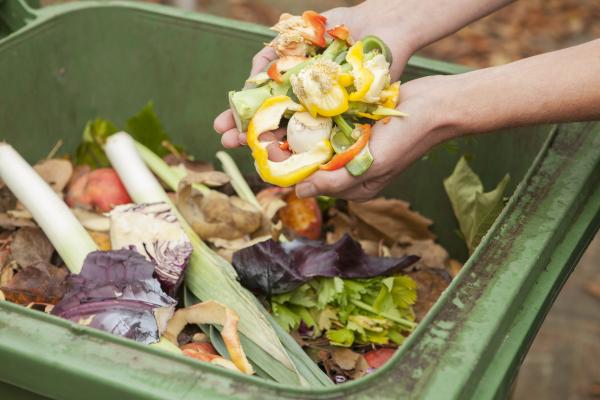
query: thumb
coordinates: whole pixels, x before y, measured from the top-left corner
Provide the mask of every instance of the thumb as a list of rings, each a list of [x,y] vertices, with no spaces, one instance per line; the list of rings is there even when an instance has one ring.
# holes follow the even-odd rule
[[[252,60],[252,67],[251,71],[250,76],[252,76],[262,71],[264,71],[269,63],[277,59],[277,56],[274,50],[270,47],[265,47],[254,56]]]

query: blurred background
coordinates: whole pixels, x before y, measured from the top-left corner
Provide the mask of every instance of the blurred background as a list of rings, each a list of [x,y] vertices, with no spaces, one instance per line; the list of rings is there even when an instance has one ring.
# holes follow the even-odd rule
[[[577,399],[600,399],[600,234],[591,244],[548,315],[525,360],[515,386],[513,399],[523,400],[536,399],[566,400]],[[420,51],[420,55],[474,67],[483,67],[507,63],[522,58],[570,46],[600,37],[600,0],[525,0],[511,4],[503,9]],[[361,1],[354,0],[147,0],[151,2],[267,25],[274,24],[282,12],[298,14],[307,9],[321,11],[340,6],[351,6]],[[42,5],[51,5],[65,0],[40,0]]]

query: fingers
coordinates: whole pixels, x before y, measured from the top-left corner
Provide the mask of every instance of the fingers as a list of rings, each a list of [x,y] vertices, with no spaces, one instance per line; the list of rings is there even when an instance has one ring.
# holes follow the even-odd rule
[[[277,58],[275,51],[270,47],[265,47],[254,56],[252,62],[252,67],[251,71],[250,76],[252,76],[266,69],[266,66]]]
[[[215,130],[219,133],[224,134],[225,132],[235,128],[235,123],[232,111],[228,109],[217,116],[214,121],[213,126]]]
[[[221,140],[222,145],[227,148],[234,148],[239,146],[240,145],[239,138],[240,135],[238,129],[234,128],[224,132],[222,135]]]
[[[335,196],[360,182],[359,177],[352,177],[345,168],[341,168],[334,171],[318,171],[296,186],[296,193],[299,198],[312,197],[319,195],[330,195]]]

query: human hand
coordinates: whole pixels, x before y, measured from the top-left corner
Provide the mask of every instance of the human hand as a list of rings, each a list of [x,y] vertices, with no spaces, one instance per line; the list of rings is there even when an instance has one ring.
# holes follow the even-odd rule
[[[319,195],[328,195],[349,200],[362,201],[372,198],[397,175],[422,156],[433,146],[453,136],[456,132],[452,125],[446,121],[444,110],[447,109],[448,100],[455,84],[453,77],[447,76],[431,76],[412,81],[402,85],[399,108],[409,116],[403,118],[394,118],[387,124],[380,122],[374,125],[369,145],[374,161],[370,168],[362,175],[354,177],[344,168],[333,171],[318,171],[297,185],[296,190],[298,197],[311,197]]]
[[[389,46],[392,53],[393,62],[390,68],[390,73],[393,81],[398,79],[408,59],[414,50],[412,44],[408,39],[409,34],[402,29],[401,20],[398,11],[398,7],[393,5],[395,3],[385,0],[370,0],[353,7],[340,7],[322,13],[327,19],[328,29],[341,24],[348,26],[352,35],[355,40],[370,34],[378,36]],[[238,131],[235,124],[232,111],[228,109],[219,115],[214,121],[214,129],[222,135],[221,140],[224,147],[233,148],[246,144],[246,134]],[[250,76],[264,70],[268,64],[277,58],[274,50],[270,47],[265,47],[253,57]]]

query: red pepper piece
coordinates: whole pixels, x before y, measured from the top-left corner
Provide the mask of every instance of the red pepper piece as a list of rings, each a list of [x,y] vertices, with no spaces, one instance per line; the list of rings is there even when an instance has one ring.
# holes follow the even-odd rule
[[[287,140],[285,141],[284,141],[279,144],[279,148],[284,151],[288,151],[289,149],[289,144]]]
[[[283,82],[283,78],[277,67],[277,62],[273,62],[270,66],[267,71],[267,75],[276,82],[281,83]]]
[[[356,157],[368,143],[371,135],[371,126],[367,124],[362,125],[358,125],[362,131],[362,135],[358,139],[358,140],[347,149],[344,152],[336,154],[328,163],[321,165],[320,169],[328,171],[333,171],[342,168]]]
[[[327,31],[328,34],[333,37],[337,39],[344,40],[342,41],[348,42],[350,37],[350,32],[347,26],[343,25],[336,25],[335,27]]]
[[[326,44],[325,35],[327,18],[314,11],[310,10],[304,12],[302,16],[305,21],[313,28],[313,34],[303,33],[303,36],[312,43],[320,47],[325,47]]]

